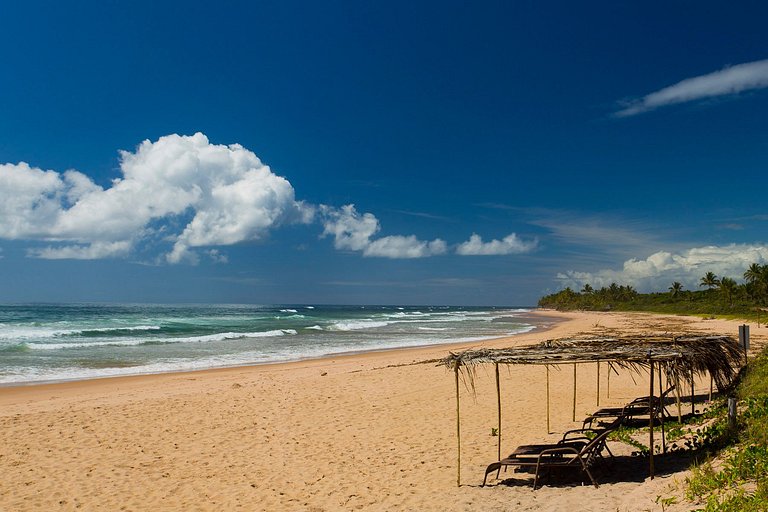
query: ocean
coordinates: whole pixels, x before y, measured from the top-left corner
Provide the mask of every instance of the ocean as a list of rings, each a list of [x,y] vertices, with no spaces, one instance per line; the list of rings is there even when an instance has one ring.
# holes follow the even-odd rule
[[[0,304],[0,384],[17,384],[190,370],[299,360],[337,354],[488,339],[527,332],[546,322],[530,315],[530,308],[290,305],[272,306],[245,305],[97,304]]]

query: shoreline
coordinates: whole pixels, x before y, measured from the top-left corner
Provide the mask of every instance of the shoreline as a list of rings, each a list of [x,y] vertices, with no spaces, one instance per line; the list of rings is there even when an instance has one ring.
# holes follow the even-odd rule
[[[522,336],[542,333],[552,330],[555,325],[567,322],[569,313],[562,313],[550,310],[533,310],[526,314],[548,318],[552,322],[518,334],[471,341],[465,341],[347,352],[287,361],[266,362],[188,370],[174,370],[152,373],[144,373],[47,381],[32,381],[0,384],[0,406],[5,405],[7,399],[17,391],[28,389],[42,392],[49,391],[89,389],[99,385],[140,383],[146,381],[159,382],[166,378],[182,377],[186,375],[200,377],[232,374],[243,371],[269,368],[279,371],[341,363],[353,362],[375,358],[378,354],[393,357],[401,357],[435,351],[439,351],[444,355],[453,350],[464,350],[481,346],[497,346],[502,343],[510,343]]]
[[[520,336],[542,332],[551,329],[552,325],[548,323],[544,325],[535,325],[529,330],[505,336],[441,343],[384,348],[377,348],[325,354],[320,356],[277,361],[251,362],[246,363],[195,369],[185,369],[138,373],[131,373],[78,378],[12,382],[6,382],[0,383],[0,395],[4,389],[55,385],[72,383],[118,379],[123,379],[192,373],[201,373],[267,366],[300,364],[311,361],[320,361],[328,359],[335,359],[381,353],[418,350],[434,348],[457,349],[463,349],[473,347],[485,343],[493,343],[503,340],[513,340]],[[556,311],[533,308],[525,314],[549,320],[553,324],[566,320],[558,315]]]
[[[473,347],[503,347],[583,334],[712,332],[736,336],[741,322],[646,314],[566,312],[536,312],[560,319],[549,328],[483,342],[396,349],[284,363],[147,375],[127,376],[0,388],[0,510],[234,510],[295,510],[316,512],[338,510],[620,510],[661,510],[657,496],[679,496],[679,504],[665,508],[667,512],[692,509],[683,497],[686,467],[658,460],[657,479],[648,481],[645,464],[636,472],[602,470],[596,475],[601,487],[548,483],[533,492],[527,475],[506,473],[503,479],[481,489],[484,468],[497,458],[497,440],[490,429],[497,426],[496,387],[492,371],[479,367],[471,387],[461,387],[462,487],[456,487],[455,386],[453,372],[434,364],[413,364],[446,356],[449,351]],[[551,428],[547,429],[544,368],[520,365],[501,371],[504,453],[522,444],[556,442],[565,430],[582,426],[572,420],[572,373],[551,371]],[[647,376],[621,373],[596,388],[594,365],[579,365],[575,418],[595,409],[596,390],[602,406],[619,405],[648,392]],[[752,329],[753,352],[768,341],[768,328]],[[632,447],[613,441],[610,448],[619,457],[629,457]],[[695,383],[699,394],[708,388],[709,378]]]

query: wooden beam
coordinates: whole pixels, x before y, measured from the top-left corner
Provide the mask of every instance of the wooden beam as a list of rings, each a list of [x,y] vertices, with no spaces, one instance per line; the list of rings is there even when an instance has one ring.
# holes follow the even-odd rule
[[[649,475],[651,479],[654,479],[654,422],[655,418],[654,409],[654,364],[649,351],[650,379],[649,406],[650,417],[649,424]]]
[[[455,374],[456,407],[456,422],[457,444],[457,487],[460,487],[461,483],[461,440],[460,417],[460,408],[459,385],[459,362],[457,361],[454,368]]]
[[[694,372],[692,368],[691,371],[690,375],[691,395],[691,412],[692,416],[695,415],[695,391]]]
[[[574,363],[573,368],[573,398],[572,417],[572,421],[574,421],[575,423],[576,413],[576,367],[577,367],[576,363]]]
[[[550,374],[549,365],[546,365],[546,392],[547,414],[547,430],[548,434],[551,433],[550,418]]]
[[[498,425],[497,429],[498,443],[498,459],[496,460],[501,460],[502,427],[502,411],[500,391],[499,364],[495,362],[495,376],[496,380],[497,402],[497,413]]]

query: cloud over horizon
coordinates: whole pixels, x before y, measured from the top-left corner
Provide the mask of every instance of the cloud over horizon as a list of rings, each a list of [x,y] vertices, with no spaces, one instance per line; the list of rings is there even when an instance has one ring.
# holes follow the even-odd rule
[[[154,142],[146,140],[139,145],[135,153],[120,151],[120,168],[123,177],[114,180],[111,187],[104,189],[80,172],[71,170],[62,174],[30,167],[27,163],[0,165],[0,216],[5,220],[0,227],[1,238],[47,241],[59,244],[29,251],[29,256],[51,259],[94,259],[126,256],[140,242],[154,238],[173,243],[172,250],[163,256],[170,263],[197,260],[196,247],[233,244],[247,240],[257,240],[266,236],[270,229],[281,224],[310,221],[313,214],[312,208],[295,199],[293,187],[286,179],[276,175],[251,152],[238,145],[212,145],[201,132],[191,136],[167,135]],[[180,226],[180,232],[172,230],[174,225]]]
[[[678,104],[713,97],[738,94],[744,91],[759,89],[768,87],[768,59],[730,66],[715,72],[686,79],[677,83],[623,104],[622,109],[614,113],[613,117],[627,117],[650,111],[664,106]]]
[[[341,250],[361,251],[365,257],[382,257],[396,259],[404,258],[409,259],[427,257],[447,253],[447,244],[439,238],[429,242],[419,240],[414,235],[408,236],[388,236],[373,240],[371,238],[381,229],[378,219],[371,213],[360,214],[352,203],[337,209],[326,205],[320,206],[320,214],[323,218],[324,231],[322,236],[332,235],[334,239],[334,247]]]
[[[190,136],[166,135],[153,142],[145,139],[134,152],[120,151],[120,176],[104,189],[80,171],[70,170],[63,173],[33,167],[26,163],[0,165],[0,239],[48,242],[48,246],[28,248],[27,256],[45,259],[81,259],[124,258],[144,247],[160,252],[157,260],[172,264],[184,262],[197,263],[201,255],[221,264],[227,261],[226,255],[212,248],[265,239],[275,229],[285,225],[321,223],[324,236],[332,236],[335,249],[359,252],[365,257],[400,259],[424,258],[449,253],[447,243],[439,238],[429,241],[420,240],[414,235],[392,235],[375,238],[382,226],[372,213],[358,213],[353,204],[340,207],[312,205],[296,199],[294,188],[286,178],[277,175],[252,152],[237,144],[226,145],[212,144],[203,133]],[[462,255],[514,254],[529,251],[537,242],[524,242],[512,234],[504,239],[483,243],[478,234],[457,247],[456,253]]]
[[[593,272],[587,272],[571,270],[557,274],[557,280],[564,286],[580,289],[585,283],[597,288],[615,283],[635,286],[642,291],[654,291],[665,290],[674,281],[679,281],[690,289],[697,289],[701,276],[710,271],[717,275],[740,279],[749,265],[753,263],[764,264],[768,263],[768,245],[750,244],[731,244],[723,246],[711,246],[697,247],[674,253],[663,251],[656,252],[644,259],[632,259],[625,261],[620,270],[604,269]]]
[[[469,240],[459,245],[456,250],[457,254],[462,255],[498,255],[519,254],[533,251],[538,246],[538,240],[533,240],[527,243],[516,236],[515,232],[500,240],[495,239],[488,242],[483,242],[482,238],[473,232]]]

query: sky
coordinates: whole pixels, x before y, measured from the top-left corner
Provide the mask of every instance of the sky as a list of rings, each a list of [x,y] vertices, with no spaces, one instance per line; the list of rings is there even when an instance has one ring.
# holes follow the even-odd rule
[[[768,263],[768,36],[766,3],[670,2],[653,4],[626,2],[296,2],[5,2],[0,5],[0,302],[172,302],[300,304],[534,305],[539,297],[568,286],[629,284],[641,291],[666,290],[674,280],[693,290],[706,271],[740,279],[749,263]]]

